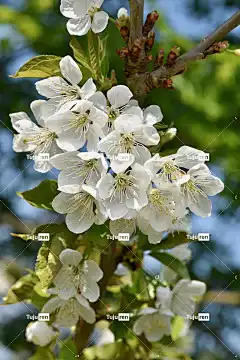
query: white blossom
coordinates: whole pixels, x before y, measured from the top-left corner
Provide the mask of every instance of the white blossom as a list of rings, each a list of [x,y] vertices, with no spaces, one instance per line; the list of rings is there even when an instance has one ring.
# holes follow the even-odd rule
[[[169,253],[178,259],[182,261],[186,261],[190,260],[192,252],[190,248],[189,249],[188,244],[181,244],[170,250],[169,249]],[[163,280],[170,284],[177,279],[177,274],[167,266],[163,266],[162,272],[161,276],[162,275]]]
[[[51,116],[60,111],[62,112],[71,109],[76,100],[83,99],[89,99],[96,91],[96,86],[94,83],[92,78],[89,78],[85,84],[81,88],[78,84],[82,81],[83,76],[81,71],[78,65],[71,56],[65,56],[60,62],[59,64],[62,76],[55,76],[36,82],[36,88],[39,94],[49,99],[43,108],[43,115],[45,119]]]
[[[50,162],[53,166],[61,171],[58,177],[58,189],[66,193],[76,193],[80,191],[83,184],[95,186],[102,176],[107,173],[108,165],[103,155],[95,152],[81,152],[75,151],[73,152],[67,152],[59,155],[53,156],[50,160]]]
[[[162,313],[154,308],[146,308],[140,311],[140,316],[135,322],[133,327],[133,331],[139,336],[142,334],[144,334],[147,340],[151,342],[156,342],[162,339],[164,335],[171,335],[171,315],[166,313]]]
[[[126,161],[127,167],[131,165],[134,160],[142,165],[151,158],[151,154],[149,150],[146,146],[157,145],[160,139],[159,135],[154,127],[150,125],[143,125],[139,116],[135,115],[126,114],[122,114],[115,120],[114,124],[115,130],[102,139],[100,141],[98,146],[100,151],[104,152],[111,161],[111,166],[112,170],[116,173],[122,170],[122,162],[119,163],[119,154],[130,154],[134,156],[134,158],[130,157]]]
[[[212,205],[210,200],[207,196],[213,196],[219,193],[224,190],[224,185],[222,181],[217,177],[213,176],[208,168],[205,164],[199,164],[194,166],[188,171],[186,175],[181,178],[178,182],[180,187],[180,191],[176,193],[176,200],[177,206],[182,207],[188,208],[195,214],[202,217],[206,217],[211,215]]]
[[[102,129],[107,121],[107,115],[102,111],[98,109],[88,100],[79,100],[73,107],[72,109],[61,113],[57,113],[48,119],[47,124],[50,128],[58,134],[57,144],[61,149],[68,151],[72,151],[80,149],[87,143],[86,146],[88,151],[96,151],[98,146],[99,138],[104,136]]]
[[[62,192],[55,197],[52,203],[53,209],[57,212],[61,214],[66,214],[66,224],[69,230],[77,234],[82,233],[88,230],[94,223],[99,225],[104,223],[106,221],[107,217],[106,211],[102,204],[98,200],[98,196],[96,190],[92,187],[88,185],[82,184],[82,190],[74,194],[70,194]]]
[[[72,35],[84,36],[90,29],[95,33],[99,33],[103,31],[107,26],[109,17],[107,13],[100,10],[104,0],[86,0],[82,1],[74,0],[61,0],[61,4],[60,9],[61,13],[66,17],[70,19],[67,24],[68,32]]]
[[[122,17],[128,18],[129,17],[128,10],[125,8],[123,7],[119,9],[117,15],[118,19]]]
[[[203,151],[199,150],[186,146],[182,146],[175,154],[163,157],[158,154],[156,154],[150,159],[145,163],[144,167],[150,171],[153,180],[155,184],[160,184],[160,186],[163,182],[172,183],[177,182],[185,173],[184,169],[189,169],[195,165],[198,164],[204,163],[205,155]]]
[[[177,315],[185,317],[190,316],[195,312],[196,302],[197,302],[196,298],[204,295],[206,291],[206,287],[205,283],[198,281],[194,281],[183,279],[182,278],[175,286],[172,291],[171,289],[162,287],[158,287],[157,292],[157,297],[156,306],[159,307],[163,311],[170,311]]]
[[[84,319],[88,323],[92,324],[96,321],[96,317],[95,312],[91,307],[87,299],[81,295],[77,294],[76,296],[71,298],[67,300],[64,300],[57,295],[50,299],[43,307],[41,311],[45,313],[50,313],[48,314],[56,313],[56,318],[53,325],[56,325],[66,327],[70,327],[75,326],[80,318]]]
[[[54,291],[58,296],[64,300],[68,300],[78,294],[80,294],[91,302],[95,302],[100,296],[100,291],[97,282],[103,277],[103,273],[97,264],[97,263],[92,260],[86,260],[82,262],[83,257],[81,253],[77,251],[70,249],[66,249],[61,252],[59,258],[62,264],[62,266],[60,270],[56,276],[53,282],[55,286]]]
[[[32,342],[36,345],[39,346],[44,347],[51,343],[53,339],[54,339],[56,335],[52,328],[47,324],[46,323],[46,322],[37,321],[29,324],[26,329],[26,337],[28,342]]]
[[[39,172],[45,173],[51,170],[52,166],[49,161],[49,157],[62,152],[62,150],[56,145],[57,136],[55,132],[48,128],[42,117],[42,107],[45,105],[46,101],[42,100],[36,100],[31,103],[31,109],[40,127],[33,122],[31,120],[26,113],[22,112],[14,113],[10,114],[10,116],[13,128],[20,134],[14,135],[13,144],[13,150],[17,152],[30,152],[31,156],[35,163],[34,165],[34,169]],[[43,156],[48,156],[45,160]]]
[[[108,215],[111,220],[115,220],[119,219],[123,217],[127,214],[129,210],[139,210],[148,203],[147,193],[147,189],[150,183],[150,177],[144,168],[144,167],[139,164],[135,163],[132,167],[132,169],[125,172],[118,173],[115,177],[109,173],[102,177],[98,183],[97,188],[100,198],[104,200],[104,204],[107,210]]]

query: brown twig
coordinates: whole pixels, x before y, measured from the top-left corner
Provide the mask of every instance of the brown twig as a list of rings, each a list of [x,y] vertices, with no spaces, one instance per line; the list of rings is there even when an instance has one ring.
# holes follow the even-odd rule
[[[153,89],[160,87],[165,87],[166,81],[168,82],[170,78],[179,74],[185,71],[188,64],[197,60],[204,59],[208,55],[221,52],[227,42],[220,43],[219,41],[240,24],[240,10],[235,13],[234,15],[192,49],[183,55],[176,58],[169,62],[165,65],[161,63],[161,57],[155,62],[155,66],[152,72],[147,71],[147,64],[146,57],[147,53],[144,41],[147,38],[143,34],[146,29],[142,28],[143,22],[143,14],[144,0],[130,0],[130,39],[128,44],[128,48],[130,51],[134,44],[144,44],[144,46],[139,46],[138,61],[132,61],[130,54],[125,61],[126,76],[128,85],[134,93],[135,97],[139,98],[145,95]],[[155,12],[151,12],[154,19]],[[219,51],[215,50],[219,47]],[[148,18],[151,17],[149,13]],[[210,50],[212,46],[213,51]],[[145,65],[141,67],[142,63]]]

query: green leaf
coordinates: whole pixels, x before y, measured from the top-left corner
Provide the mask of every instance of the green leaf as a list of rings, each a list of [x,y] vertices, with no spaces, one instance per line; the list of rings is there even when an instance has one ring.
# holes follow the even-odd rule
[[[98,36],[92,33],[94,32],[90,31],[88,33],[88,45],[89,57],[90,65],[92,70],[92,74],[95,79],[98,79],[99,75],[100,67],[99,68],[100,62],[98,58],[98,44],[96,44],[96,40]]]
[[[19,279],[9,290],[7,295],[4,299],[4,303],[7,304],[13,304],[26,300],[30,300],[33,294],[34,288],[34,287],[38,282],[39,280],[37,276],[32,273],[24,276]]]
[[[57,56],[51,55],[41,55],[33,58],[26,62],[14,75],[10,75],[10,77],[15,78],[47,78],[51,76],[56,76],[61,74],[59,66],[59,63],[61,59],[62,58]]]
[[[176,341],[181,335],[183,329],[185,325],[185,321],[183,317],[179,316],[175,316],[175,317],[172,323],[172,331],[171,336],[173,341]]]
[[[55,356],[49,348],[44,348],[38,347],[36,353],[28,360],[55,360],[56,358]]]
[[[150,252],[149,255],[155,258],[161,262],[163,264],[171,269],[175,272],[182,278],[189,278],[189,275],[187,267],[184,263],[172,255],[166,252]]]
[[[132,272],[132,279],[133,285],[132,290],[138,295],[138,299],[141,300],[146,301],[150,300],[150,298],[148,290],[148,286],[149,284],[147,280],[144,272],[143,269],[139,269],[136,271]]]
[[[20,238],[25,241],[32,241],[33,239],[31,235],[29,234],[21,234],[11,233],[10,232],[11,236],[15,237]]]
[[[35,207],[49,210],[53,210],[52,206],[52,202],[54,198],[58,195],[59,191],[57,190],[58,186],[56,181],[52,180],[44,180],[36,187],[30,190],[21,193],[19,192],[16,193],[30,204]]]
[[[116,357],[121,350],[122,348],[122,343],[120,342],[116,343],[108,344],[105,345],[96,347],[96,355],[98,359],[103,360],[109,360],[116,359]]]
[[[84,50],[81,46],[77,39],[74,37],[73,36],[70,42],[70,47],[72,48],[74,55],[75,59],[85,68],[89,70],[89,71],[91,75],[92,70],[89,61],[88,53],[87,55]]]
[[[61,348],[60,353],[58,359],[59,360],[74,360],[78,358],[76,355],[77,353],[76,346],[72,339],[70,339],[72,338],[68,339],[61,344]]]
[[[162,250],[166,250],[171,249],[177,246],[191,242],[192,240],[187,238],[187,234],[184,232],[179,232],[181,233],[173,234],[168,234],[167,238],[162,240],[159,244],[151,244],[147,241],[146,240],[147,236],[141,233],[140,234],[140,244],[141,249],[146,250],[151,250],[155,251]]]
[[[98,36],[98,56],[100,61],[101,71],[103,78],[107,77],[109,70],[109,60],[107,50],[107,43],[108,37],[105,37],[105,38],[101,40],[100,36]]]
[[[35,267],[36,273],[40,280],[42,288],[45,289],[51,284],[54,277],[60,269],[61,265],[59,258],[59,254],[66,248],[69,247],[74,249],[77,245],[77,235],[70,232],[67,228],[65,224],[51,224],[49,225],[43,225],[34,230],[34,233],[37,234],[42,232],[49,233],[50,237],[50,241],[44,242],[39,251],[37,258],[36,269]]]

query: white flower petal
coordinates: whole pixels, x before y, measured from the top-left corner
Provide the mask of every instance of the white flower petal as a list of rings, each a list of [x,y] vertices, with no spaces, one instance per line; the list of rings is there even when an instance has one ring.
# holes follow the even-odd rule
[[[80,288],[82,295],[86,298],[91,302],[93,302],[97,301],[100,295],[100,290],[98,285],[95,281],[91,279],[87,276],[86,275],[82,275],[80,281]]]
[[[179,167],[183,167],[189,169],[195,165],[198,164],[204,163],[204,157],[205,153],[203,151],[187,146],[181,146],[183,147],[179,148],[176,155],[177,155],[175,162]]]
[[[212,204],[210,200],[208,199],[207,194],[205,197],[203,194],[199,193],[200,194],[195,194],[195,202],[194,200],[190,200],[188,203],[188,206],[191,211],[198,216],[202,217],[204,217],[202,218],[211,216],[212,208]]]
[[[84,99],[88,99],[92,97],[96,92],[97,89],[95,83],[94,83],[92,78],[89,78],[86,82],[81,88],[80,92],[81,94],[81,98]]]
[[[8,116],[10,116],[12,125],[15,130],[20,133],[23,132],[31,132],[38,131],[39,129],[37,125],[33,123],[26,113],[22,112],[17,112],[19,113],[13,113]]]
[[[132,93],[127,86],[123,85],[119,85],[112,87],[107,93],[107,97],[111,105],[115,108],[119,108],[127,104],[132,97],[133,95]]]
[[[29,324],[26,329],[26,335],[27,341],[32,342],[36,345],[43,347],[47,346],[52,341],[55,336],[55,334],[53,330],[46,322],[37,321]]]
[[[89,15],[85,15],[85,16],[77,18],[73,18],[68,21],[67,24],[67,29],[69,33],[69,34],[73,35],[82,36],[86,34],[87,34],[91,27],[91,19]]]
[[[75,85],[79,84],[81,82],[82,78],[82,73],[78,65],[73,59],[70,55],[66,56],[60,61],[60,66],[61,72],[64,78],[70,82],[70,84]]]
[[[149,125],[153,125],[157,123],[157,122],[161,122],[163,118],[163,115],[159,106],[155,105],[152,105],[150,106],[144,110],[144,123]]]
[[[46,313],[51,313],[55,312],[55,310],[59,308],[65,304],[65,301],[60,298],[57,296],[55,296],[55,297],[51,299],[46,303],[45,304],[42,309],[41,312]]]
[[[96,93],[89,98],[89,102],[90,100],[94,105],[95,106],[101,110],[105,111],[106,113],[107,109],[107,100],[105,96],[102,92],[98,91]]]
[[[138,132],[136,133],[140,133],[142,129],[142,122],[141,118],[137,115],[133,114],[121,114],[121,115],[117,117],[117,118],[114,122],[114,126],[116,130],[120,133],[128,134]]]
[[[127,154],[121,153],[120,154],[119,152],[118,157],[111,161],[111,168],[113,172],[117,174],[118,173],[124,172],[127,168],[133,164],[135,160],[135,156],[131,154],[125,153]]]
[[[100,179],[97,185],[97,188],[100,198],[104,200],[108,198],[109,197],[109,193],[114,184],[114,179],[112,175],[108,173]]]
[[[59,95],[59,90],[69,85],[67,83],[65,80],[58,76],[53,76],[55,77],[50,77],[46,79],[41,80],[35,83],[36,88],[39,94],[48,98],[52,98]]]
[[[79,264],[82,259],[82,254],[78,251],[77,251],[70,249],[66,249],[62,251],[59,257],[60,261],[65,265],[69,265],[78,266]]]
[[[93,7],[95,7],[95,1],[93,0],[83,0],[79,1],[74,1],[73,7],[76,14],[80,17],[81,17],[87,14],[89,9]]]
[[[79,316],[85,321],[90,324],[94,324],[96,321],[96,315],[94,310],[90,307],[86,307],[79,304],[78,307]]]
[[[106,28],[108,24],[109,16],[106,12],[102,11],[97,11],[93,16],[93,18],[91,28],[94,33],[98,33],[102,32]]]
[[[125,203],[121,203],[120,204],[119,199],[114,199],[110,201],[105,201],[105,206],[106,206],[109,218],[114,221],[115,220],[122,218],[127,214],[129,210]]]
[[[64,16],[68,18],[74,18],[78,16],[76,14],[73,7],[74,1],[75,0],[61,0],[60,10],[63,16]]]
[[[55,211],[61,214],[65,214],[67,212],[72,196],[71,194],[59,193],[54,199],[52,203],[52,206]]]
[[[43,105],[47,104],[45,100],[34,100],[30,105],[30,107],[34,115],[34,116],[40,126],[44,127],[44,120],[42,116],[42,113]]]
[[[90,212],[91,211],[87,212],[85,208],[80,208],[75,211],[66,215],[66,224],[69,230],[76,234],[79,234],[84,232],[88,230],[94,223],[95,219],[94,214]]]
[[[70,152],[54,155],[54,156],[50,158],[50,162],[54,168],[61,170],[65,169],[70,165],[71,167],[71,163],[75,164],[77,160],[78,162],[78,156],[79,152],[77,151],[72,151],[74,152]]]
[[[83,264],[83,269],[87,277],[88,277],[93,280],[97,282],[103,277],[103,273],[102,271],[96,262],[92,260],[85,260]]]

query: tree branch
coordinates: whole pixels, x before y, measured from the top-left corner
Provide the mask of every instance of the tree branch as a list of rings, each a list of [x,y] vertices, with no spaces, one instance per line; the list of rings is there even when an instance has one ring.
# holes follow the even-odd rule
[[[130,6],[130,28],[129,47],[131,48],[133,47],[135,40],[139,39],[142,35],[143,20],[144,6],[144,0],[129,0]]]
[[[100,280],[99,284],[100,292],[100,296],[99,300],[95,303],[91,304],[92,308],[97,312],[101,305],[101,297],[103,294],[110,279],[113,275],[116,268],[116,241],[112,241],[112,242],[107,249],[107,251],[102,254],[100,263],[100,267],[104,274],[103,278]],[[94,328],[95,324],[90,324],[86,323],[82,318],[78,323],[76,327],[75,338],[77,353],[80,356],[85,348],[87,347],[89,338]]]

